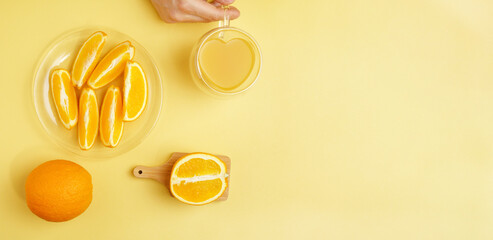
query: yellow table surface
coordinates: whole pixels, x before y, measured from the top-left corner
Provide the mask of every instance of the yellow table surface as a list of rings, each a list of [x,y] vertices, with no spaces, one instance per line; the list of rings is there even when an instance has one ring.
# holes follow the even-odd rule
[[[0,1],[1,56],[0,145],[2,164],[0,171],[0,238],[5,239],[493,239],[493,2],[489,0],[397,0],[236,1],[243,15],[231,24],[251,33],[260,43],[264,58],[263,71],[257,84],[245,94],[225,100],[213,98],[203,93],[193,84],[188,69],[188,56],[193,45],[200,36],[217,24],[166,24],[159,19],[149,1],[88,1],[51,0],[47,1]],[[58,37],[71,29],[95,25],[106,26],[128,34],[147,48],[159,66],[165,84],[165,107],[155,129],[141,145],[126,154],[106,160],[83,159],[64,150],[50,140],[41,127],[35,114],[31,94],[32,79],[36,63],[47,46]],[[232,181],[229,200],[198,207],[185,205],[170,197],[165,187],[153,181],[134,178],[130,172],[135,165],[160,165],[175,151],[203,151],[228,155],[232,158]],[[61,223],[49,223],[33,215],[25,205],[24,182],[27,174],[41,162],[59,158],[73,160],[92,173],[94,188],[93,202],[86,212],[72,221]]]

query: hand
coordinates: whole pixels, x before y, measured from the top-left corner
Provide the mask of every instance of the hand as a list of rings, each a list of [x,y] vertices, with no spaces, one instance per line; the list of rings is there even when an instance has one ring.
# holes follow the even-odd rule
[[[168,23],[187,22],[204,22],[219,21],[224,19],[224,10],[220,6],[232,4],[235,0],[215,0],[210,3],[205,0],[151,0],[161,19]],[[227,11],[231,19],[235,19],[239,17],[240,13],[239,10],[234,7],[230,7]]]

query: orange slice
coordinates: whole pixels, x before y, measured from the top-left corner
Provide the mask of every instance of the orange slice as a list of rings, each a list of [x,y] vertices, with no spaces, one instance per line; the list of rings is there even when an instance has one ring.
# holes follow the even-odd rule
[[[87,83],[91,88],[96,89],[100,88],[106,85],[112,81],[120,75],[124,71],[127,61],[132,59],[135,52],[134,48],[129,41],[125,41],[116,46],[108,52],[98,64],[92,73]]]
[[[104,98],[101,108],[100,121],[100,136],[101,140],[105,146],[110,147],[116,147],[118,144],[122,136],[124,123],[123,122],[122,99],[122,94],[120,88],[114,86],[110,86],[107,91]]]
[[[99,31],[92,34],[83,44],[78,53],[73,66],[72,71],[72,82],[74,86],[80,89],[88,79],[90,75],[96,66],[102,52],[102,50],[107,38],[107,34],[103,32]]]
[[[51,89],[53,101],[54,101],[59,118],[65,128],[70,129],[77,124],[78,115],[77,104],[77,100],[75,90],[72,84],[70,79],[70,75],[68,71],[63,69],[57,69],[52,72],[50,80]]]
[[[176,161],[171,172],[170,185],[170,190],[173,196],[182,202],[193,205],[203,205],[211,202],[219,198],[224,192],[227,186],[226,173],[226,166],[224,162],[217,157],[213,155],[205,153],[193,153],[185,156]]]
[[[95,142],[98,133],[99,115],[98,104],[96,94],[94,90],[89,88],[84,88],[80,96],[79,103],[79,114],[78,133],[78,137],[79,145],[82,150],[88,150],[92,147]]]
[[[123,105],[124,121],[133,121],[137,119],[142,113],[146,107],[147,97],[147,82],[146,77],[142,68],[137,62],[132,61],[128,61],[124,73],[123,100]]]

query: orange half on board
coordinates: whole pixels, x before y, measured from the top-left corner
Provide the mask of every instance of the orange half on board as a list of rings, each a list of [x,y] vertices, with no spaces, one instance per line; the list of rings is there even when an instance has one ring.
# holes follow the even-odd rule
[[[80,89],[89,78],[90,75],[96,66],[101,54],[105,43],[107,38],[107,34],[103,32],[99,31],[92,34],[83,44],[78,53],[73,65],[72,70],[72,82],[74,86]]]
[[[193,205],[203,205],[211,202],[219,198],[223,194],[227,187],[227,176],[225,163],[220,159],[213,155],[205,153],[192,153],[187,155],[186,155],[176,161],[172,169],[170,180],[170,190],[173,196],[182,202]]]
[[[50,84],[52,96],[59,118],[63,125],[66,129],[70,129],[74,127],[77,123],[78,117],[78,108],[76,94],[75,90],[72,84],[70,79],[70,75],[68,71],[64,69],[57,69],[52,72],[50,79]]]

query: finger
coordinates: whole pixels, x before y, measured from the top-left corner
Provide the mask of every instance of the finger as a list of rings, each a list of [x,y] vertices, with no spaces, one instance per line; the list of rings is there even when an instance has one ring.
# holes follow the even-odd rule
[[[193,15],[187,14],[182,14],[182,15],[177,17],[176,22],[188,23],[197,22],[207,22],[209,21],[201,17]]]
[[[169,13],[166,20],[165,21],[169,23],[182,23],[201,22],[208,22],[210,21],[199,16],[189,14],[181,12],[172,12],[174,13]]]
[[[185,12],[205,19],[209,21],[216,21],[224,19],[224,9],[216,7],[204,1],[200,0],[190,0],[188,1],[183,1],[183,5],[182,3],[180,9]],[[233,7],[228,8],[228,14],[230,15],[230,19],[234,19],[239,17],[239,10]]]
[[[214,1],[222,5],[228,5],[232,4],[235,0],[216,0]]]
[[[229,16],[230,20],[232,20],[238,18],[240,15],[240,13],[238,9],[232,6],[231,6],[227,9],[227,13]],[[225,15],[224,9],[221,8],[222,4],[221,6],[219,3],[215,3],[219,5],[214,5],[222,11],[222,15],[219,18],[211,20],[212,21],[219,21],[224,19],[224,13]]]
[[[234,19],[238,18],[240,14],[238,9],[232,6],[229,6],[228,9],[228,14],[230,15],[230,19]],[[221,3],[215,2],[210,3],[213,4],[216,8],[220,8],[224,5],[219,4]],[[223,11],[224,13],[224,10]]]
[[[236,7],[230,6],[227,11],[227,13],[229,16],[230,20],[236,19],[240,16],[240,12]]]

